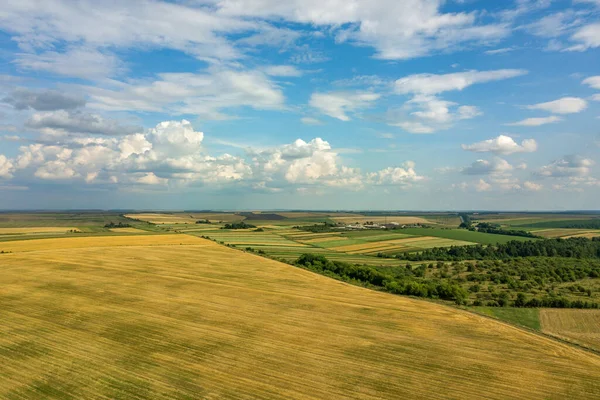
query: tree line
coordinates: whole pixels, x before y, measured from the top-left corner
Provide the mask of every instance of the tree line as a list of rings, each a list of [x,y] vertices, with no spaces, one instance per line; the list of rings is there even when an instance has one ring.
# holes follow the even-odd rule
[[[108,223],[104,225],[104,228],[126,228],[131,227],[131,225],[126,223],[121,222],[115,223],[111,221],[111,222]]]
[[[484,233],[496,234],[512,236],[528,237],[533,238],[540,238],[540,237],[528,231],[522,230],[507,229],[503,229],[500,225],[488,223],[478,223],[477,226],[477,231]]]
[[[517,257],[560,257],[581,259],[586,258],[600,258],[600,238],[589,239],[585,238],[574,238],[562,239],[558,238],[533,241],[510,241],[504,244],[455,246],[443,248],[434,248],[412,253],[401,253],[395,256],[400,259],[412,261],[434,260],[447,261],[498,259],[507,259]]]

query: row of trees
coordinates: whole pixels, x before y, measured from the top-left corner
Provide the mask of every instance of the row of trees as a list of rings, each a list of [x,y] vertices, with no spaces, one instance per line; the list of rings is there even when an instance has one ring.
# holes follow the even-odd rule
[[[510,241],[504,244],[467,246],[454,246],[447,248],[433,248],[414,253],[398,253],[397,258],[413,261],[432,260],[451,261],[497,259],[507,259],[517,257],[561,257],[582,259],[587,258],[600,258],[600,238],[589,239],[585,238],[571,238],[567,239],[548,239],[533,241]]]
[[[131,227],[131,225],[126,223],[121,222],[115,223],[111,221],[111,222],[104,225],[104,228],[126,228]]]
[[[503,229],[500,225],[488,223],[484,223],[477,224],[477,231],[484,233],[496,234],[512,236],[517,236],[534,238],[538,238],[540,237],[528,231],[522,230]]]
[[[324,222],[324,223],[305,226],[296,226],[293,228],[300,230],[315,233],[321,233],[334,231],[334,229],[336,226],[335,224]]]

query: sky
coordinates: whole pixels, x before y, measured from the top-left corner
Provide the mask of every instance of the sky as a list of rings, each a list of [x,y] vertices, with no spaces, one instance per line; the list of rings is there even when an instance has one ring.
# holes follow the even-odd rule
[[[4,0],[0,12],[0,209],[166,209],[489,210],[590,210],[600,208],[600,0],[297,0],[79,1],[41,0]]]

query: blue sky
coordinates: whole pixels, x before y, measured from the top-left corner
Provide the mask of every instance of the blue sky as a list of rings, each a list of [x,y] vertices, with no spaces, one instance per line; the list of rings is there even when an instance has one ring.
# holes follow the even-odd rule
[[[600,187],[600,0],[411,0],[281,1],[270,0],[108,1],[8,0],[0,12],[0,209],[49,208],[257,209],[551,210],[597,209]]]

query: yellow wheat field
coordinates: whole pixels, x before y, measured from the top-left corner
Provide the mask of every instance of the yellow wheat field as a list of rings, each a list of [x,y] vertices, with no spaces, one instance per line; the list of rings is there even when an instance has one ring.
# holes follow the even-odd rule
[[[156,224],[194,224],[198,220],[202,220],[207,219],[212,222],[225,221],[225,222],[240,221],[246,218],[238,214],[222,213],[178,213],[172,214],[150,213],[137,213],[125,215],[127,217],[149,222]]]
[[[74,227],[16,227],[12,228],[0,228],[0,235],[9,234],[19,234],[52,233],[66,233],[73,230],[75,231],[79,231],[79,229]]]
[[[127,228],[111,228],[110,231],[117,233],[148,233],[148,232],[141,229],[129,227],[125,227]]]
[[[418,237],[413,237],[397,239],[389,240],[378,242],[371,242],[358,244],[339,246],[332,248],[333,250],[345,252],[362,251],[375,249],[383,247],[392,247],[395,245],[403,245],[412,243],[417,242],[438,241],[440,238],[428,236],[422,236]]]
[[[136,219],[149,222],[156,224],[194,224],[196,220],[194,217],[189,214],[170,214],[148,213],[142,213],[138,214],[129,214],[124,217]]]
[[[539,236],[546,238],[556,238],[561,237],[563,238],[577,236],[581,234],[586,234],[590,232],[594,232],[587,229],[582,229],[560,228],[548,228],[550,229],[536,230],[532,232]]]
[[[540,312],[540,318],[541,328],[543,332],[600,350],[600,310],[559,309],[542,309]]]
[[[0,255],[0,398],[170,399],[174,398],[235,399],[507,399],[592,399],[600,397],[600,357],[560,342],[483,317],[436,304],[355,287],[281,263],[184,235],[105,237],[33,241],[17,246],[30,250]]]
[[[590,238],[599,237],[600,235],[600,231],[591,231],[589,232],[581,233],[563,237],[566,238],[577,237]]]
[[[58,238],[26,240],[4,242],[0,242],[0,251],[17,252],[47,252],[62,249],[108,248],[124,246],[165,246],[198,244],[199,239],[195,237],[187,235],[166,235],[114,236],[90,237]]]

